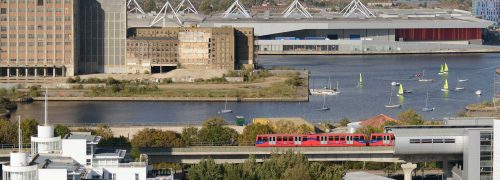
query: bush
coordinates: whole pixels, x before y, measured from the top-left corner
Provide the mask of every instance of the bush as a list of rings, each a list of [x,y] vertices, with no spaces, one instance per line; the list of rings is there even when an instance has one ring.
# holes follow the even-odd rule
[[[59,137],[64,138],[65,135],[70,133],[71,132],[69,128],[67,126],[59,124],[57,124],[54,129],[54,134],[57,136],[61,136]]]
[[[345,127],[350,123],[351,123],[347,117],[343,117],[340,121],[340,125],[343,127]]]
[[[66,81],[66,83],[75,83],[76,82],[72,77],[68,77]]]
[[[167,84],[173,83],[173,80],[170,78],[164,78],[163,80],[162,78],[162,83]]]
[[[184,144],[179,134],[176,133],[172,131],[165,131],[147,128],[140,131],[132,137],[131,143],[133,147],[180,147],[184,146]]]

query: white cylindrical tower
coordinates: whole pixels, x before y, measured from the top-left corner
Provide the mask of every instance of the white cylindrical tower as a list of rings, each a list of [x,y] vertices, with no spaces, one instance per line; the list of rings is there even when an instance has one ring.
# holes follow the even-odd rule
[[[2,171],[3,169],[2,176],[3,180],[36,180],[38,179],[37,170],[37,165],[33,164],[30,164],[30,160],[28,154],[29,153],[19,152],[13,152],[11,153],[10,154],[10,164],[6,164],[2,165]]]
[[[45,125],[41,125],[39,126],[38,127],[38,132],[37,136],[32,136],[31,139],[31,150],[32,154],[45,153],[55,153],[60,152],[61,148],[61,140],[60,136],[54,137],[54,128],[51,126]]]
[[[38,137],[41,138],[49,138],[54,137],[54,128],[51,126],[43,126],[39,125],[38,128]]]

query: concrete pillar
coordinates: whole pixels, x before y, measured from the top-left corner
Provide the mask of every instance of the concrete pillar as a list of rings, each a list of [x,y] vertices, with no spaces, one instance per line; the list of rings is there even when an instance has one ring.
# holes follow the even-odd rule
[[[66,77],[66,68],[64,67],[62,67],[62,76],[65,77]]]
[[[10,77],[10,68],[7,68],[7,77]]]
[[[47,68],[44,68],[43,71],[43,76],[46,77],[47,75]]]
[[[27,67],[26,69],[25,67],[25,77],[28,77],[28,72],[29,72]]]
[[[413,164],[409,162],[410,163],[402,164],[401,163],[402,170],[403,168],[404,176],[404,180],[412,180],[412,172],[416,169],[417,165],[418,164]]]
[[[453,169],[452,163],[451,165],[448,161],[444,161],[442,162],[443,164],[443,179],[452,178],[452,167]]]
[[[56,68],[54,66],[52,76],[55,77],[56,75]]]
[[[37,77],[38,75],[38,69],[36,68],[34,68],[34,76]]]
[[[19,77],[19,68],[16,68],[16,77]]]

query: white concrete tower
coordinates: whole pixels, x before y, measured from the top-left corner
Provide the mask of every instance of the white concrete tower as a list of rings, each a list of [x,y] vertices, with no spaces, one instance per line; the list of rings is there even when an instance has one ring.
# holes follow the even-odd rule
[[[54,127],[48,125],[48,91],[47,88],[45,94],[44,125],[39,125],[38,128],[38,132],[37,136],[32,136],[31,139],[31,154],[37,154],[56,153],[60,153],[61,149],[61,138],[60,136],[54,137]]]
[[[19,151],[15,152],[10,152],[10,163],[2,165],[2,180],[37,180],[37,164],[30,164],[30,161],[28,153],[22,151],[22,134],[20,126],[21,123],[19,115],[18,126]]]
[[[493,179],[500,179],[500,119],[494,119],[493,130]]]

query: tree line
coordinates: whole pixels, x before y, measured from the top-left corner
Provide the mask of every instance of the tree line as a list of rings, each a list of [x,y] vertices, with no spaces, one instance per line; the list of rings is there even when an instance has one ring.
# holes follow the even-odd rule
[[[267,179],[286,180],[340,180],[346,174],[347,170],[338,164],[318,162],[309,162],[306,155],[289,151],[283,153],[276,153],[271,155],[270,158],[265,160],[261,163],[257,163],[254,156],[252,156],[243,163],[239,164],[216,164],[214,160],[211,159],[203,160],[199,163],[191,166],[188,170],[188,179],[193,180],[215,180],[230,179],[253,180]]]

